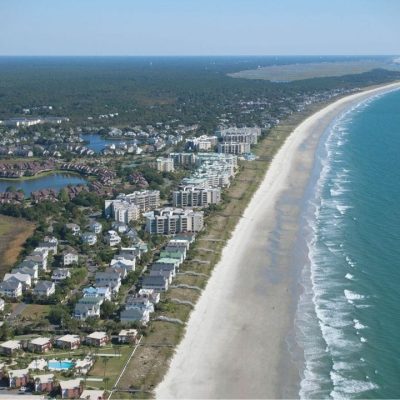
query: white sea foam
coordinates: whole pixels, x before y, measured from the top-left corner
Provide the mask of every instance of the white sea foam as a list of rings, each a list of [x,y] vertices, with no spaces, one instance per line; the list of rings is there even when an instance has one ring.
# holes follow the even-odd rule
[[[363,337],[362,338],[361,336],[360,341],[363,343],[367,342],[367,339]]]
[[[337,204],[336,207],[336,209],[341,213],[339,214],[344,215],[348,209],[349,209],[353,208],[350,206]]]
[[[345,288],[344,292],[346,299],[352,301],[357,300],[361,300],[365,298],[365,296],[351,291],[346,289]]]
[[[299,315],[307,309],[307,321],[301,330],[301,343],[304,348],[305,368],[300,390],[300,398],[326,398],[330,395],[334,398],[348,398],[378,387],[374,382],[352,379],[351,372],[362,366],[358,360],[365,338],[361,336],[349,335],[349,326],[359,330],[367,328],[354,318],[355,307],[369,306],[364,304],[366,297],[346,287],[355,276],[342,270],[347,265],[353,268],[358,267],[352,256],[344,254],[344,246],[339,245],[343,232],[343,224],[331,223],[336,219],[343,219],[348,210],[352,208],[350,204],[343,204],[340,197],[351,188],[350,169],[341,155],[347,140],[343,137],[349,134],[348,125],[352,125],[352,118],[355,112],[363,110],[370,102],[360,102],[335,120],[329,130],[324,146],[326,157],[319,160],[322,168],[315,189],[315,196],[309,208],[315,218],[308,221],[310,236],[308,240],[308,253],[310,265],[302,271],[308,281],[304,283],[305,290],[299,302]],[[330,197],[324,197],[324,190],[329,190]],[[328,377],[326,371],[330,364],[332,369]]]
[[[360,321],[356,319],[353,320],[354,324],[354,328],[358,330],[366,329],[366,326],[360,323]]]
[[[345,258],[349,266],[353,267],[353,269],[356,265],[356,263],[348,256],[345,257]]]

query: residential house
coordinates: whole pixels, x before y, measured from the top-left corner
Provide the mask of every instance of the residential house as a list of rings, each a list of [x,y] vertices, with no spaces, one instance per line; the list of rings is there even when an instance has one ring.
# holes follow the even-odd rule
[[[58,283],[59,283],[71,277],[71,274],[69,269],[67,268],[58,268],[54,270],[51,278],[53,282]]]
[[[160,275],[166,278],[168,282],[168,284],[172,284],[172,279],[174,278],[176,274],[174,266],[169,264],[153,264],[151,267],[150,272],[150,276],[158,276]]]
[[[34,387],[34,391],[40,393],[48,393],[52,392],[55,387],[55,383],[54,374],[43,374],[41,375],[34,375],[33,378]]]
[[[17,370],[10,370],[8,371],[9,381],[9,387],[14,389],[19,388],[23,386],[27,386],[30,381],[30,377],[29,370],[27,369],[19,369]]]
[[[129,258],[125,258],[125,257],[121,255],[117,255],[111,260],[110,267],[115,268],[113,267],[118,267],[126,269],[127,272],[131,272],[135,271],[136,262],[136,258],[135,257]]]
[[[68,230],[72,231],[72,233],[74,236],[78,236],[79,235],[81,230],[80,231],[80,226],[74,223],[68,223],[65,225]]]
[[[128,309],[132,309],[134,308],[142,310],[147,310],[151,313],[154,312],[154,305],[150,300],[148,297],[137,296],[133,297],[134,296],[130,296],[126,299],[125,308]]]
[[[85,232],[81,235],[81,239],[83,243],[88,245],[91,246],[95,245],[97,242],[97,236],[95,233],[89,232]]]
[[[12,278],[7,281],[1,282],[0,285],[0,294],[8,298],[12,298],[15,299],[21,297],[23,293],[23,287],[21,283],[21,282],[16,279]]]
[[[25,290],[31,287],[32,285],[32,280],[30,275],[18,272],[16,273],[6,273],[3,279],[4,282],[9,280],[14,281],[19,281],[22,285],[23,290]]]
[[[19,264],[19,266],[13,269],[12,269],[11,273],[14,274],[16,273],[27,274],[31,276],[31,280],[34,285],[37,281],[39,276],[39,271],[38,266],[36,263],[32,263],[35,264],[31,267],[26,266],[22,266],[20,265],[25,265],[25,261],[24,263]]]
[[[182,264],[185,259],[184,255],[182,252],[178,251],[174,251],[162,250],[160,253],[160,258],[163,259],[163,258],[174,259],[178,260],[178,264],[177,267],[178,267]]]
[[[50,338],[40,337],[38,338],[32,339],[28,344],[28,349],[33,352],[38,353],[44,353],[48,351],[52,348],[52,344]]]
[[[168,284],[168,279],[161,275],[151,276],[148,275],[143,278],[142,284],[142,288],[145,289],[153,289],[158,292],[162,292],[168,290],[169,282]]]
[[[111,301],[112,295],[112,293],[110,287],[88,287],[83,289],[83,297],[88,298],[88,297],[93,298],[101,298],[105,300]]]
[[[68,350],[74,350],[79,348],[80,346],[81,341],[79,335],[74,335],[68,334],[63,336],[56,339],[55,344],[57,347]]]
[[[117,232],[113,230],[109,230],[106,235],[105,237],[105,241],[109,246],[113,247],[119,245],[121,241],[121,237],[117,234]]]
[[[157,304],[160,300],[160,293],[157,292],[153,289],[142,289],[144,288],[140,289],[137,295],[139,297],[144,297],[149,299],[153,304]]]
[[[97,272],[95,275],[95,283],[96,287],[110,287],[113,293],[118,293],[119,290],[121,286],[121,274],[116,271],[112,270],[108,270],[104,272]]]
[[[58,239],[54,237],[45,237],[44,241],[40,243],[38,247],[47,249],[48,251],[54,255],[58,254],[57,253],[58,247]]]
[[[44,271],[47,271],[47,267],[49,254],[49,250],[46,248],[40,248],[38,247],[34,249],[34,250],[30,255],[25,258],[27,260],[31,260],[38,263],[40,269]]]
[[[125,343],[136,344],[138,340],[138,331],[135,329],[124,329],[120,331],[118,335],[118,342],[121,343]]]
[[[108,336],[106,332],[101,332],[97,331],[92,333],[87,336],[86,337],[86,344],[90,346],[101,347],[106,345],[110,341],[110,337]]]
[[[88,304],[83,304],[78,302],[75,306],[74,311],[74,318],[77,319],[81,320],[85,320],[90,317],[100,318],[100,306],[98,303]]]
[[[96,234],[100,234],[102,231],[102,224],[96,221],[92,221],[89,227],[90,231]]]
[[[142,310],[135,308],[131,308],[133,309],[127,309],[121,312],[120,315],[120,321],[123,323],[127,323],[138,322],[144,325],[145,325],[149,322],[150,318],[150,314],[148,310]]]
[[[55,283],[51,281],[47,281],[43,280],[44,281],[39,281],[33,290],[33,294],[36,296],[40,297],[47,298],[54,294],[55,294]]]
[[[102,390],[94,390],[84,389],[82,393],[80,399],[89,400],[105,400],[106,398],[104,395],[104,391]]]
[[[0,312],[3,312],[5,308],[5,303],[4,299],[0,298]]]
[[[75,399],[79,398],[83,391],[83,386],[81,378],[76,378],[78,379],[66,380],[60,380],[59,383],[61,390],[61,398],[64,399]]]
[[[79,256],[77,252],[73,249],[71,248],[63,252],[63,264],[64,266],[68,266],[73,264],[77,264],[79,260]]]
[[[9,340],[0,344],[0,350],[2,354],[8,355],[12,355],[16,352],[20,350],[21,350],[22,346],[21,347],[21,342],[17,340]]]

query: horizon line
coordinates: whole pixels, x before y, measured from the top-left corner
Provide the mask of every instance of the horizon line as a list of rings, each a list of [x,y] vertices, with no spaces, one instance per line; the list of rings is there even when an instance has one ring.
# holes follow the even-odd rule
[[[94,54],[0,54],[0,57],[142,57],[193,57],[398,57],[400,54],[327,54],[290,54],[287,53],[283,54],[100,54],[102,55]]]

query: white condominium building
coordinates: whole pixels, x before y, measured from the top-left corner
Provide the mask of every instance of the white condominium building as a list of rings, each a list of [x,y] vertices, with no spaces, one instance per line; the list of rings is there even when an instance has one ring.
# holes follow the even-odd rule
[[[243,154],[250,153],[250,143],[246,143],[242,142],[243,143],[237,142],[224,142],[218,144],[218,152],[221,153],[226,153],[239,155]]]
[[[210,204],[218,204],[221,200],[221,192],[220,188],[197,188],[193,186],[187,186],[172,192],[173,198],[173,207],[204,207]]]
[[[157,158],[156,162],[157,164],[157,170],[161,172],[173,172],[174,170],[174,159],[172,158]]]
[[[115,221],[126,223],[132,220],[136,220],[140,218],[140,213],[148,211],[159,207],[160,203],[160,192],[157,190],[144,190],[138,191],[126,195],[124,194],[119,194],[115,200],[105,200],[105,215],[114,217]]]
[[[190,209],[168,208],[163,208],[146,214],[146,231],[152,234],[167,234],[167,235],[185,232],[198,232],[204,227],[204,213],[201,211],[194,211]]]

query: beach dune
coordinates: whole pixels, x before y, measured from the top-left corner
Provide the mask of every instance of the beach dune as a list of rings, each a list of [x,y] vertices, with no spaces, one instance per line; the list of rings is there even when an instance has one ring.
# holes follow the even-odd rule
[[[400,87],[399,82],[347,96],[327,106],[302,122],[291,134],[276,155],[261,184],[256,192],[223,251],[221,260],[216,267],[189,320],[185,336],[176,351],[167,374],[156,390],[156,398],[297,398],[302,367],[301,349],[297,349],[294,338],[294,319],[300,288],[298,283],[299,275],[304,264],[305,254],[294,251],[305,192],[314,166],[316,150],[322,135],[334,118],[362,100],[379,93]]]

